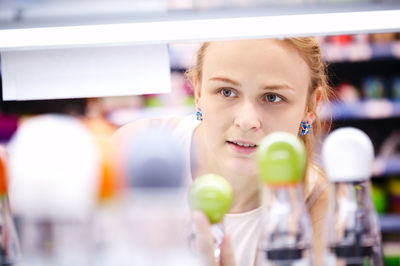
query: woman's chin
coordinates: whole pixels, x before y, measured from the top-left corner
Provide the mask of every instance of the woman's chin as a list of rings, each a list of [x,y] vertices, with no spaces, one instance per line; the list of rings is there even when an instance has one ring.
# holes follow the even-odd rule
[[[244,176],[242,175],[249,176],[253,176],[257,174],[258,172],[257,166],[254,160],[239,158],[230,158],[230,159],[226,161],[225,166],[226,164],[226,170],[230,172],[230,174]]]

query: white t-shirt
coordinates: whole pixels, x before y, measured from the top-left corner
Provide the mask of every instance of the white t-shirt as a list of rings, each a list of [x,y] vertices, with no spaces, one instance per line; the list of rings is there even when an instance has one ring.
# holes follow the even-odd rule
[[[241,213],[230,214],[226,214],[224,220],[224,224],[225,230],[229,235],[231,239],[233,247],[235,257],[235,261],[237,266],[247,266],[254,265],[256,251],[257,245],[259,228],[258,225],[261,215],[261,206],[259,208],[249,211]]]
[[[228,233],[231,239],[235,256],[236,266],[249,266],[254,265],[258,238],[258,224],[260,220],[262,207],[247,212],[231,214],[233,213],[225,214],[224,223],[225,232]],[[173,130],[173,133],[181,143],[186,154],[186,158],[191,158],[191,144],[194,130],[200,123],[193,114],[183,118]],[[306,190],[306,195],[310,195],[318,178],[318,174],[310,168],[309,174],[309,185]],[[306,204],[309,209],[327,186],[321,186],[318,191],[313,193],[308,199]],[[189,184],[192,180],[191,169],[191,163],[188,159],[185,168],[185,176],[188,177],[187,181]]]

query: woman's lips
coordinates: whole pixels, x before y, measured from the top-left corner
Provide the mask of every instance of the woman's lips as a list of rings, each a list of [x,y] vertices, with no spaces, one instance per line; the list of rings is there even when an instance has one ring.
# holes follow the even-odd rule
[[[250,154],[256,151],[257,147],[258,146],[253,143],[245,141],[227,141],[228,146],[235,152],[237,153],[244,154]]]

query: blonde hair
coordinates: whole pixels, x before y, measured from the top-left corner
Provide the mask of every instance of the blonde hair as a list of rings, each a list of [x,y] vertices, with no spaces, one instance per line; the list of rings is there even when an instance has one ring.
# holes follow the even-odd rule
[[[315,38],[307,37],[301,38],[288,38],[284,40],[297,49],[309,67],[310,71],[309,99],[318,87],[321,89],[321,95],[320,104],[328,105],[333,93],[331,88],[329,85],[326,70],[326,64],[323,62],[320,47],[318,42]],[[317,107],[312,101],[308,101],[307,109],[315,115],[315,120],[310,131],[307,135],[300,137],[303,141],[307,150],[308,159],[313,163],[315,159],[314,156],[316,147],[321,138],[323,131],[329,131],[332,119],[330,116],[328,119],[323,120],[318,116]]]
[[[328,131],[331,124],[331,118],[323,120],[319,117],[316,109],[317,107],[314,102],[310,101],[311,97],[318,87],[321,89],[321,94],[320,103],[329,104],[329,100],[332,95],[332,90],[328,83],[326,71],[326,64],[323,62],[320,47],[318,42],[315,38],[309,37],[303,37],[299,38],[289,38],[283,39],[283,42],[289,43],[292,46],[298,51],[310,69],[310,82],[307,107],[309,111],[313,113],[315,117],[315,121],[312,124],[310,132],[306,135],[300,137],[304,143],[307,151],[307,156],[309,163],[315,164],[315,149],[322,136],[323,130]],[[197,52],[196,64],[192,68],[187,70],[185,74],[186,78],[193,84],[193,80],[201,81],[203,63],[207,48],[211,44],[206,42],[201,46]]]

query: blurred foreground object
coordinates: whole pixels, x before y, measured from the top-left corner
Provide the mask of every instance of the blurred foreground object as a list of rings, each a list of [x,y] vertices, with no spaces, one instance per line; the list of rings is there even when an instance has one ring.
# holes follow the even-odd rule
[[[103,224],[103,230],[97,232],[103,235],[103,244],[96,261],[96,265],[140,265],[144,266],[157,265],[174,266],[203,265],[201,259],[190,250],[185,240],[185,225],[190,216],[187,203],[187,191],[184,186],[184,154],[178,141],[166,127],[152,124],[145,128],[138,129],[125,139],[119,148],[124,149],[117,152],[123,157],[119,166],[123,177],[125,186],[119,196],[119,203],[116,211],[117,215],[109,216],[108,222]]]
[[[115,172],[113,171],[112,166],[111,156],[113,155],[111,151],[111,136],[115,131],[115,127],[109,123],[104,119],[100,117],[94,118],[88,118],[83,121],[93,135],[96,142],[99,148],[100,154],[100,173],[98,193],[98,198],[100,202],[106,201],[116,196],[119,191],[121,187],[121,180],[119,180]]]
[[[261,222],[261,231],[258,245],[256,266],[278,265],[313,265],[312,242],[312,230],[308,212],[305,206],[302,185],[306,161],[306,154],[304,146],[296,136],[285,132],[276,132],[268,135],[261,141],[257,153],[257,158],[260,171],[261,180],[264,185],[264,205],[263,203],[264,213]]]
[[[189,193],[189,200],[192,210],[199,210],[205,213],[212,225],[211,229],[214,239],[214,253],[218,266],[220,263],[220,246],[224,237],[223,220],[224,216],[229,210],[231,206],[233,198],[233,190],[229,182],[219,175],[213,174],[207,174],[196,178],[191,187]],[[190,240],[194,242],[194,239]]]
[[[331,208],[328,213],[327,226],[328,233],[327,238],[327,254],[324,256],[326,260],[323,265],[383,265],[380,234],[377,214],[372,203],[370,180],[374,156],[374,152],[372,143],[368,136],[360,130],[355,128],[342,128],[332,132],[324,142],[322,151],[323,161],[329,179],[332,183],[332,201]]]
[[[10,199],[13,210],[20,220],[21,243],[23,255],[23,264],[30,265],[90,265],[90,220],[95,206],[98,182],[100,157],[98,148],[91,134],[83,124],[75,118],[63,115],[43,115],[28,119],[22,124],[11,140],[9,147],[10,185]]]

